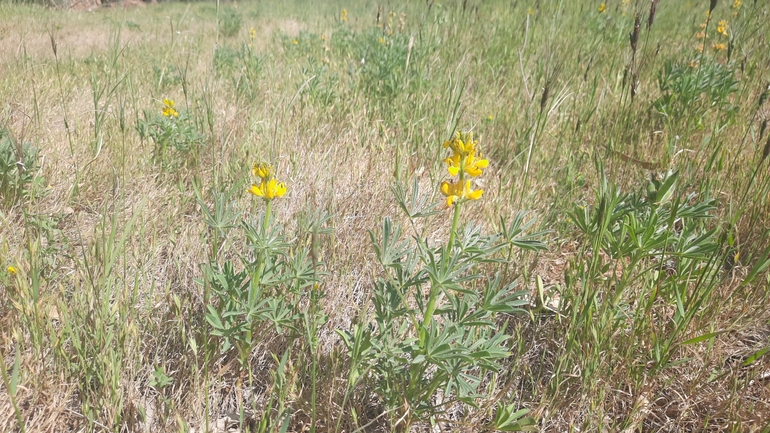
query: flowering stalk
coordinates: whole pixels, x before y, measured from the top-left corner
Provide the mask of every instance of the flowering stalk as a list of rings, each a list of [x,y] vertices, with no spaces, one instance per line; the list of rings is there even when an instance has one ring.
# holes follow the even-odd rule
[[[447,248],[443,257],[443,265],[447,267],[456,238],[462,204],[466,201],[480,199],[484,190],[472,190],[470,178],[480,176],[489,164],[489,160],[483,159],[471,132],[464,133],[457,131],[451,140],[444,143],[442,147],[452,149],[452,156],[444,160],[447,165],[447,170],[450,176],[457,176],[457,182],[443,181],[440,188],[442,193],[446,198],[447,207],[454,206],[454,213]],[[427,329],[435,311],[439,289],[436,284],[432,284],[429,295],[428,302],[423,320],[423,329]],[[422,333],[419,340],[424,341]]]
[[[277,181],[274,177],[274,167],[265,163],[254,163],[252,170],[253,175],[259,179],[259,183],[253,183],[247,191],[252,194],[263,199],[266,203],[265,215],[263,223],[263,232],[267,234],[272,211],[272,201],[276,198],[283,197],[287,190],[285,183]],[[260,264],[254,279],[258,284],[265,265],[265,259],[260,257]]]

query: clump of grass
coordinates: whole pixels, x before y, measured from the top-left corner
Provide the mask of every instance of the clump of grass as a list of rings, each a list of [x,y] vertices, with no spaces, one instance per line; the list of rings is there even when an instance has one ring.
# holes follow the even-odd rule
[[[25,135],[6,142],[5,174],[34,176],[2,184],[22,192],[0,208],[0,356],[4,361],[0,422],[8,430],[210,431],[235,427],[244,431],[483,430],[604,431],[761,430],[770,414],[770,395],[762,385],[768,362],[768,158],[766,48],[762,37],[767,3],[606,2],[601,9],[575,2],[500,5],[488,2],[427,2],[374,8],[358,0],[344,6],[277,2],[230,5],[163,3],[131,11],[130,31],[120,32],[125,10],[62,13],[15,3],[0,8],[19,49],[1,50],[0,124]],[[246,177],[251,161],[271,161],[257,167]]]

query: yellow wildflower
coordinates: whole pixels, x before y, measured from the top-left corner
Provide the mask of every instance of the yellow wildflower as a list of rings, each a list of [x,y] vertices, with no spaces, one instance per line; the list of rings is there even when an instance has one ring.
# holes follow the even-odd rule
[[[381,44],[385,44],[385,42],[386,42],[384,38],[380,37],[381,38],[378,38],[379,43]]]
[[[326,39],[327,39],[325,35],[322,35],[321,38],[322,41],[326,41]]]
[[[164,107],[162,111],[162,115],[165,117],[178,117],[178,112],[173,108],[175,104],[176,103],[172,100],[168,99],[164,99],[163,101]]]
[[[8,266],[7,268],[7,272],[11,275],[15,275],[17,274],[17,270],[16,268],[12,266]]]
[[[606,9],[606,4],[602,2],[598,8],[599,13],[604,13]]]
[[[470,179],[463,182],[453,182],[443,181],[441,185],[441,192],[446,198],[446,202],[448,207],[450,206],[459,200],[478,200],[483,194],[483,190],[472,190]]]
[[[255,177],[259,177],[263,181],[271,180],[274,174],[274,169],[271,165],[264,163],[254,163],[252,168],[252,172]]]
[[[725,20],[721,20],[718,24],[716,31],[720,34],[724,36],[728,36],[728,31],[727,33],[728,26],[728,22]]]
[[[446,141],[442,147],[452,149],[452,155],[444,160],[447,164],[448,173],[452,176],[458,176],[457,180],[451,181],[443,181],[439,189],[446,198],[447,207],[465,200],[478,200],[482,195],[484,190],[472,190],[470,177],[476,177],[481,175],[484,169],[488,167],[489,161],[482,158],[477,147],[477,143],[473,138],[473,132],[463,133],[458,131],[451,140]]]
[[[732,8],[735,9],[740,9],[742,5],[742,0],[734,0],[734,2]]]
[[[726,44],[722,43],[718,43],[716,44],[715,44],[711,47],[716,51],[721,51],[725,49],[726,48]]]
[[[461,167],[465,173],[472,177],[476,177],[482,174],[482,170],[488,167],[489,161],[485,159],[477,159],[474,154],[470,154],[463,158],[460,154],[456,153],[453,156],[445,160],[448,166],[448,171],[451,176],[455,176],[459,174]]]
[[[443,143],[443,148],[451,148],[454,152],[463,156],[467,156],[471,154],[475,154],[477,142],[473,140],[473,132],[463,133],[457,131],[452,140],[449,140]]]
[[[257,36],[255,28],[251,27],[249,31],[250,39],[254,40],[256,37]]]
[[[266,200],[272,200],[276,198],[284,196],[287,190],[286,185],[282,182],[277,182],[275,179],[271,179],[267,181],[263,181],[258,185],[254,183],[248,191],[253,194]]]
[[[346,22],[348,21],[347,10],[345,9],[343,9],[341,13],[341,21]]]
[[[292,44],[297,45],[298,45],[298,41],[297,39],[293,39],[292,42]]]

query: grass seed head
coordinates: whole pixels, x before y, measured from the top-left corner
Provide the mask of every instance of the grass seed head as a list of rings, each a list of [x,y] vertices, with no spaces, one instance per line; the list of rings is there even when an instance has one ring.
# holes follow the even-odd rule
[[[648,17],[647,28],[649,30],[653,24],[655,16],[657,9],[657,5],[659,0],[652,0],[650,9]]]
[[[763,149],[762,160],[761,158],[760,164],[764,162],[767,157],[770,156],[770,136],[769,136]]]
[[[636,14],[635,17],[633,30],[630,34],[630,42],[633,54],[636,54],[637,50],[637,46],[639,38],[640,33],[641,21],[639,14]]]

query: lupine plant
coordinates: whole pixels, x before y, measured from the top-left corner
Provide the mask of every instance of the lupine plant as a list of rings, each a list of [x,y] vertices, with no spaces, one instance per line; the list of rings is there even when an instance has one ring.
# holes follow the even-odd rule
[[[528,305],[527,291],[515,291],[516,283],[503,281],[500,273],[490,276],[480,273],[480,267],[502,263],[501,254],[508,244],[497,234],[485,235],[481,227],[462,220],[462,207],[482,198],[483,190],[473,188],[471,179],[480,176],[489,163],[481,154],[472,133],[458,133],[443,145],[453,153],[445,161],[451,179],[441,182],[440,189],[453,216],[448,241],[434,244],[428,239],[414,237],[411,241],[403,239],[402,226],[385,217],[379,232],[370,232],[372,244],[383,272],[375,284],[373,297],[374,317],[369,325],[359,324],[350,332],[340,332],[351,356],[351,386],[361,379],[371,384],[390,416],[391,429],[408,432],[414,421],[438,421],[451,408],[459,404],[474,405],[482,395],[485,381],[502,368],[502,360],[510,355],[508,335],[497,325],[506,316],[525,312],[523,306]],[[440,203],[428,204],[415,181],[410,200],[405,198],[402,188],[394,188],[397,202],[412,222],[439,212]],[[521,418],[527,413],[507,411],[499,416],[509,426],[529,426],[533,421]],[[543,244],[529,244],[532,249],[542,249]]]
[[[136,129],[142,139],[150,138],[154,144],[153,155],[153,160],[162,166],[174,167],[186,163],[194,161],[197,155],[198,148],[203,145],[205,137],[199,132],[193,119],[187,111],[180,112],[176,110],[174,100],[164,98],[161,113],[154,113],[148,110],[144,110],[144,118],[137,121]]]
[[[241,221],[240,227],[245,235],[248,253],[242,256],[240,265],[227,260],[221,265],[217,263],[216,247],[212,248],[212,261],[204,267],[204,287],[214,295],[209,301],[206,319],[211,328],[211,335],[218,338],[220,352],[226,354],[234,347],[241,366],[249,372],[249,384],[252,380],[250,357],[256,346],[266,340],[265,336],[277,334],[288,340],[286,352],[273,355],[279,367],[275,374],[275,381],[284,381],[294,341],[302,337],[309,355],[312,385],[311,416],[315,424],[315,373],[317,369],[317,330],[326,320],[320,305],[324,295],[320,286],[322,263],[315,259],[311,249],[285,237],[281,224],[272,215],[273,202],[288,193],[286,184],[275,179],[275,167],[265,163],[255,163],[251,170],[256,180],[247,191],[265,202],[265,211],[254,217]],[[233,211],[221,194],[214,204],[220,209],[205,210],[207,224],[214,230],[214,245],[225,240],[223,228],[232,228]],[[292,411],[286,406],[283,398],[279,398],[273,403],[272,398],[266,410],[276,409],[276,422],[287,422]],[[322,227],[330,218],[324,213],[319,213],[308,225],[313,235],[328,233],[330,229]],[[310,308],[306,310],[299,305],[305,300],[309,300]],[[265,430],[270,424],[266,417],[260,428]]]

